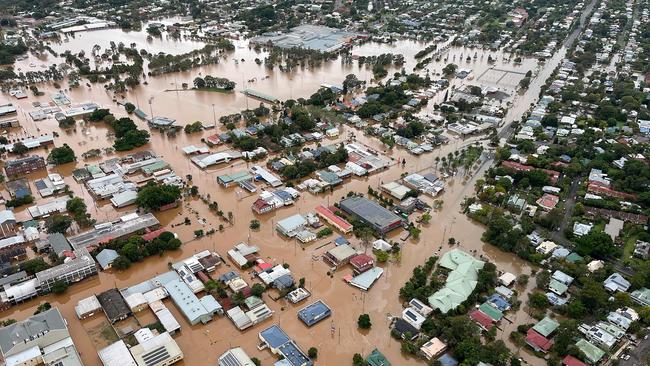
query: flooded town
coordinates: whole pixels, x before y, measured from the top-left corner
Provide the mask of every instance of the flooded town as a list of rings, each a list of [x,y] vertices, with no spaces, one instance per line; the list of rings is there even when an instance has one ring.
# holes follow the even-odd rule
[[[650,0],[421,1],[323,0],[150,0],[0,0],[0,363],[7,366],[56,365],[151,366],[190,365],[249,366],[365,365],[650,366]]]

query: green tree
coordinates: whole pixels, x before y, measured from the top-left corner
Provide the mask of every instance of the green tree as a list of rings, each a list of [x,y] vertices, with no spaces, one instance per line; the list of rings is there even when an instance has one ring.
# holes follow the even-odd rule
[[[357,323],[359,328],[364,329],[370,329],[372,325],[370,317],[368,314],[363,314],[359,316],[358,321]]]
[[[134,112],[136,108],[137,107],[133,104],[129,102],[126,102],[124,106],[127,113],[130,114]]]
[[[68,284],[62,280],[58,280],[53,283],[53,284],[51,288],[52,292],[56,294],[62,294],[66,292],[68,288]]]
[[[260,298],[265,291],[266,290],[265,286],[259,283],[255,283],[251,288],[251,294]]]
[[[30,275],[33,275],[47,269],[51,267],[41,258],[36,258],[34,259],[28,260],[21,263],[20,266],[22,269]]]
[[[173,203],[180,198],[181,192],[179,188],[175,186],[162,184],[160,185],[150,182],[138,192],[136,202],[139,207],[151,210],[157,210],[166,205]]]
[[[14,153],[21,156],[25,154],[29,149],[21,142],[17,142],[13,144],[12,152]]]
[[[318,351],[316,347],[310,347],[308,351],[308,357],[311,359],[316,359],[318,355]]]
[[[66,215],[54,215],[47,219],[45,224],[47,229],[47,233],[65,233],[72,223],[72,219]]]
[[[353,365],[356,366],[367,366],[368,364],[364,359],[359,353],[355,353],[353,357]]]
[[[128,269],[131,265],[131,261],[125,256],[123,255],[119,255],[112,263],[112,268],[116,269],[116,270],[120,271]]]
[[[76,157],[74,151],[67,144],[63,144],[63,146],[52,149],[48,157],[48,162],[55,165],[59,165],[69,163],[75,161]]]
[[[65,129],[73,127],[76,123],[74,118],[70,117],[65,117],[65,118],[59,121],[58,124],[60,128],[64,128]]]
[[[579,237],[576,241],[576,251],[583,256],[590,256],[599,259],[606,259],[612,257],[618,252],[618,248],[614,244],[610,236],[606,232],[592,230],[589,234]]]
[[[50,303],[49,302],[45,302],[45,303],[40,304],[37,306],[37,310],[34,313],[34,315],[36,315],[51,309],[52,307]]]

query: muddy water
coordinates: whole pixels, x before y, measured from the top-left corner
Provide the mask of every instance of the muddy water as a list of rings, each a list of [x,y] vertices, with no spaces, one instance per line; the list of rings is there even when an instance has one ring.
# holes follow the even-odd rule
[[[402,173],[433,169],[435,156],[443,156],[474,141],[456,139],[431,154],[415,157],[398,148],[384,152],[396,161],[405,157],[405,167],[395,165],[381,174],[362,179],[353,179],[329,194],[317,196],[305,193],[293,207],[281,209],[257,218],[249,208],[256,196],[237,197],[235,188],[225,189],[216,183],[216,175],[245,169],[248,164],[244,162],[202,171],[190,163],[179,149],[190,144],[201,145],[200,138],[216,132],[212,131],[191,135],[180,134],[173,139],[153,130],[149,147],[168,162],[180,177],[191,174],[202,195],[210,195],[210,201],[217,201],[224,212],[233,212],[235,220],[232,226],[208,211],[207,206],[198,199],[189,200],[177,209],[156,215],[164,225],[179,224],[185,216],[192,220],[192,225],[173,228],[185,243],[181,250],[145,260],[124,273],[105,273],[71,287],[66,295],[39,298],[11,309],[2,316],[23,319],[32,314],[38,303],[48,301],[61,308],[86,365],[99,364],[95,348],[82,323],[74,316],[74,306],[80,299],[113,287],[120,288],[135,284],[168,270],[168,264],[204,249],[214,250],[223,255],[235,243],[246,240],[261,247],[263,256],[277,263],[289,263],[296,278],[305,277],[307,288],[314,294],[311,300],[322,299],[333,308],[334,317],[307,329],[296,317],[296,307],[282,300],[275,302],[265,295],[265,299],[276,313],[273,319],[240,333],[226,318],[220,318],[205,326],[190,327],[171,303],[167,304],[182,325],[181,335],[176,337],[185,354],[185,363],[189,365],[213,363],[215,358],[230,346],[243,346],[250,355],[269,363],[272,357],[269,352],[257,352],[257,332],[276,321],[305,349],[314,346],[319,348],[319,364],[348,363],[355,352],[367,353],[377,346],[394,364],[408,365],[422,362],[401,354],[399,344],[388,336],[389,315],[398,315],[403,308],[397,296],[398,290],[410,276],[412,268],[434,253],[441,254],[450,249],[446,243],[451,235],[461,242],[460,247],[496,264],[498,269],[516,274],[531,273],[528,264],[479,241],[483,228],[469,221],[459,210],[459,203],[473,192],[474,181],[489,165],[489,161],[464,184],[461,177],[449,179],[442,210],[435,212],[431,223],[422,227],[421,240],[404,242],[401,262],[384,264],[386,272],[370,291],[365,294],[350,287],[340,279],[350,271],[344,268],[328,278],[326,264],[311,259],[332,247],[325,239],[305,247],[279,237],[273,228],[276,221],[298,212],[306,213],[321,203],[333,203],[351,191],[366,193],[368,186],[377,187],[382,183],[399,178]],[[346,67],[334,62],[316,70],[300,69],[290,73],[271,72],[253,62],[256,53],[245,47],[234,52],[245,54],[245,63],[227,62],[193,71],[147,79],[149,84],[127,94],[127,98],[149,113],[148,102],[153,96],[151,107],[155,114],[176,118],[182,123],[197,120],[206,121],[260,103],[246,98],[239,93],[225,94],[188,91],[168,92],[163,91],[191,80],[199,73],[236,78],[240,74],[245,81],[257,76],[259,81],[247,86],[284,98],[307,97],[323,83],[340,83],[348,72],[358,72],[357,66]],[[10,131],[23,136],[56,131],[60,133],[55,145],[68,143],[78,154],[93,148],[109,147],[112,143],[106,137],[108,130],[100,124],[79,126],[72,132],[61,132],[54,120],[34,122],[26,116],[32,101],[47,101],[53,88],[44,85],[45,96],[15,102],[21,109],[19,116],[25,131]],[[84,198],[92,215],[99,221],[112,219],[133,209],[114,210],[108,203],[95,204],[87,192],[69,176],[75,164],[50,169],[62,173],[77,196]],[[95,101],[109,107],[118,115],[124,114],[101,87],[73,89],[68,93],[74,102]],[[354,133],[358,141],[381,151],[385,148],[375,139],[369,139],[346,126],[339,141]],[[222,223],[226,230],[209,238],[192,240],[193,230],[217,228]],[[370,314],[374,326],[366,334],[356,329],[356,318],[363,313]],[[478,72],[489,67],[484,56],[484,62],[478,57],[472,68]],[[263,223],[259,231],[249,231],[248,224],[254,217]],[[76,163],[76,167],[99,162],[112,156]],[[442,60],[429,67],[441,69],[446,63]],[[372,52],[371,45],[363,45],[359,52]],[[518,320],[526,314],[522,310],[512,315]],[[505,339],[511,330],[508,326],[501,335]],[[223,265],[217,272],[222,273],[231,269]],[[206,218],[208,222],[204,227],[197,218]],[[359,78],[370,77],[363,68]],[[352,243],[361,250],[361,244],[353,239]],[[449,52],[468,53],[460,49]],[[270,75],[269,79],[261,80],[261,76]],[[414,62],[409,55],[406,63]],[[529,362],[540,363],[530,357]],[[397,240],[398,232],[391,239]]]

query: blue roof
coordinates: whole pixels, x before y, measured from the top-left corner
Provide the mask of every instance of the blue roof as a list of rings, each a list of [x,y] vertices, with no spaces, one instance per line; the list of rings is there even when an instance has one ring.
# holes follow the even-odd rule
[[[96,259],[100,266],[104,269],[108,268],[113,261],[119,256],[117,252],[114,250],[106,248],[97,254]]]
[[[176,305],[187,319],[193,324],[195,324],[199,321],[206,321],[212,318],[212,314],[203,306],[203,302],[199,300],[197,296],[192,291],[181,279],[177,279],[163,285]]]
[[[227,282],[233,279],[240,277],[236,272],[232,271],[225,273],[220,276],[219,275],[219,280],[223,282]]]
[[[458,365],[458,361],[452,356],[448,353],[446,353],[437,360],[444,366],[456,366]]]
[[[493,294],[488,298],[488,302],[495,306],[498,310],[503,311],[508,310],[511,306],[509,302],[501,296],[497,294]]]
[[[14,193],[15,197],[18,198],[22,198],[30,195],[31,193],[29,189],[25,188],[18,188]]]
[[[305,365],[310,366],[314,364],[299,348],[294,341],[291,341],[286,343],[280,347],[280,351],[287,361],[293,366],[301,366]]]
[[[276,190],[275,192],[274,190],[274,195],[275,195],[284,200],[289,200],[293,198],[289,193],[283,190]]]
[[[273,349],[278,348],[283,344],[288,342],[290,339],[286,333],[277,325],[272,325],[272,326],[260,332],[260,336],[264,341],[266,343]]]
[[[287,274],[283,275],[278,278],[273,282],[276,288],[281,289],[289,288],[294,284],[294,280],[291,274]]]
[[[349,242],[345,237],[341,236],[340,236],[334,240],[335,245],[339,246],[340,245],[349,244]]]
[[[323,320],[331,315],[331,310],[323,301],[319,300],[301,309],[298,313],[298,318],[304,322],[307,326],[311,326]]]
[[[222,309],[222,307],[212,295],[204,295],[200,300],[201,303],[204,307],[209,313],[214,313]]]

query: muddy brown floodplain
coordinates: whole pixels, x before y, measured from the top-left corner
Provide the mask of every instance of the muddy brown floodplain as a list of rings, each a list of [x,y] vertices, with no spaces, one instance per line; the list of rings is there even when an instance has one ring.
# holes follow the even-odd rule
[[[472,195],[475,181],[492,162],[485,153],[472,170],[447,179],[442,208],[432,212],[432,222],[422,226],[421,239],[403,241],[401,261],[382,264],[384,274],[367,293],[350,286],[341,279],[352,270],[343,268],[328,277],[328,266],[317,258],[335,245],[329,242],[339,234],[304,245],[282,237],[274,231],[276,221],[296,213],[305,214],[321,203],[334,203],[351,191],[366,193],[369,186],[376,188],[382,183],[398,179],[404,173],[431,171],[435,169],[435,159],[473,143],[482,143],[480,137],[465,139],[451,137],[451,141],[431,153],[416,157],[399,148],[387,150],[381,143],[345,125],[338,139],[324,140],[323,144],[343,142],[349,138],[383,153],[395,162],[406,159],[406,165],[393,164],[389,169],[362,179],[348,179],[331,193],[315,195],[305,191],[294,205],[258,217],[249,207],[258,195],[243,192],[237,187],[224,188],[216,182],[217,175],[243,170],[251,164],[241,161],[204,170],[199,169],[182,153],[181,148],[188,145],[202,146],[201,138],[219,132],[219,128],[189,135],[182,133],[173,138],[153,129],[150,144],[141,148],[151,150],[170,164],[178,176],[193,175],[192,184],[198,186],[200,195],[218,203],[221,211],[234,213],[234,221],[232,225],[214,215],[200,198],[186,198],[178,208],[155,214],[161,224],[179,235],[184,244],[180,250],[149,258],[122,272],[102,272],[97,276],[72,285],[64,295],[39,297],[3,312],[2,318],[26,319],[40,303],[49,302],[60,309],[67,321],[74,341],[85,365],[100,365],[96,350],[105,345],[96,340],[105,338],[103,316],[81,321],[75,316],[74,307],[79,300],[111,288],[122,288],[136,284],[169,270],[168,263],[174,262],[206,249],[215,251],[225,258],[227,250],[242,240],[261,247],[260,255],[269,261],[289,264],[295,279],[303,277],[312,297],[296,306],[283,299],[274,302],[266,293],[263,298],[275,312],[272,318],[241,332],[225,317],[220,317],[205,325],[190,326],[169,299],[164,301],[181,325],[182,330],[175,338],[185,355],[181,364],[196,365],[214,364],[218,356],[230,347],[241,346],[252,357],[258,357],[266,366],[276,359],[268,350],[257,351],[258,332],[276,322],[305,350],[313,346],[319,350],[317,363],[322,365],[349,364],[354,353],[367,354],[376,347],[395,365],[416,365],[424,361],[401,354],[399,343],[389,336],[390,317],[399,315],[403,309],[397,291],[411,275],[412,269],[433,254],[440,255],[449,250],[447,239],[453,236],[460,244],[460,248],[495,264],[499,270],[530,275],[532,268],[517,257],[480,242],[483,227],[470,221],[459,210],[464,197]],[[361,80],[370,80],[371,72],[354,64],[349,66],[334,61],[315,69],[299,69],[287,74],[256,65],[252,60],[261,55],[237,41],[233,58],[247,61],[235,63],[231,60],[185,72],[147,78],[148,85],[142,85],[125,94],[125,99],[138,105],[145,112],[177,119],[180,125],[197,120],[209,123],[215,118],[259,105],[259,101],[247,98],[239,92],[228,94],[192,91],[166,92],[183,82],[191,83],[194,77],[208,74],[230,78],[238,82],[237,90],[250,87],[283,99],[307,97],[323,83],[340,84],[348,73],[356,73]],[[78,162],[48,169],[62,175],[76,195],[84,199],[92,216],[99,222],[111,220],[134,210],[135,206],[115,210],[109,202],[95,202],[86,190],[72,178],[71,173],[75,168],[134,152],[117,153],[86,160],[79,156],[85,151],[110,147],[109,129],[101,124],[88,125],[79,120],[75,129],[63,132],[53,118],[35,122],[27,115],[35,101],[47,103],[51,94],[57,92],[50,83],[38,86],[46,95],[17,101],[4,94],[2,99],[18,105],[22,128],[6,131],[11,138],[57,132],[56,147],[66,143],[76,151]],[[114,101],[121,100],[97,85],[64,90],[74,103],[94,101],[121,117],[127,114]],[[424,45],[409,41],[401,41],[393,45],[367,44],[354,49],[352,54],[404,53],[409,71],[415,63],[413,56]],[[488,51],[451,48],[446,56],[450,60],[478,52],[479,57],[469,62],[458,62],[460,67],[473,69],[477,75],[488,69],[487,55],[497,56],[500,68],[512,69],[516,66],[501,60],[507,55]],[[333,316],[308,329],[297,317],[297,309],[320,298],[332,308]],[[508,334],[520,324],[532,321],[523,304],[519,311],[506,314],[513,323],[504,322],[497,336],[509,343]],[[536,98],[543,80],[535,78],[528,93],[516,97],[509,115],[511,120]],[[551,61],[541,69],[534,60],[526,60],[518,69],[544,75],[554,68]],[[80,35],[86,42],[69,42],[77,47],[90,47],[99,41],[88,38],[107,37],[100,31]],[[358,316],[364,313],[370,314],[373,325],[369,331],[358,331],[356,323]],[[194,229],[217,229],[221,223],[225,230],[208,237],[193,239]],[[226,258],[216,275],[235,269],[251,284],[250,274],[234,268]],[[541,360],[511,345],[511,349],[533,365],[541,365]],[[427,68],[435,75],[446,63],[442,59]],[[152,322],[151,314],[135,314],[142,325]],[[261,228],[255,232],[248,228],[252,218],[261,221]],[[518,289],[522,300],[532,288],[534,280],[527,287]],[[390,234],[390,240],[400,241],[401,228]],[[17,217],[28,219],[25,207],[16,210]],[[358,239],[349,238],[354,247],[364,250]],[[28,176],[31,181],[47,173],[36,173]],[[133,117],[137,124],[146,129],[146,123]],[[192,225],[179,225],[187,216]],[[33,152],[45,156],[47,151],[42,149]],[[462,85],[462,81],[454,80],[452,85]],[[39,58],[38,62],[56,61]],[[247,83],[255,77],[259,81]]]

